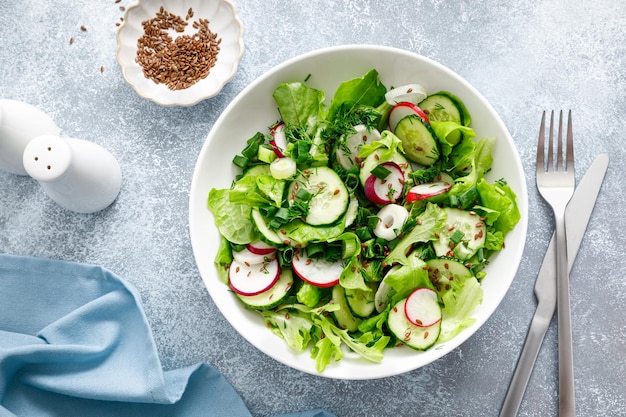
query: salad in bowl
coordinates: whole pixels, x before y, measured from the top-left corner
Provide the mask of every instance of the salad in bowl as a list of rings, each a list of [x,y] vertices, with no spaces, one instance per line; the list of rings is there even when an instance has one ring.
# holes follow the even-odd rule
[[[512,186],[505,172],[493,170],[503,138],[487,135],[475,128],[473,107],[453,85],[437,86],[418,74],[403,81],[386,78],[385,70],[374,65],[355,76],[339,80],[331,95],[316,83],[316,73],[279,80],[267,91],[276,113],[244,138],[236,138],[240,146],[229,158],[233,175],[228,184],[208,184],[203,198],[216,230],[213,250],[195,257],[212,258],[211,289],[220,284],[222,297],[229,297],[229,308],[244,311],[246,319],[273,338],[272,345],[282,344],[293,358],[307,356],[308,365],[295,365],[299,369],[324,375],[342,367],[363,367],[373,378],[420,367],[419,361],[410,358],[432,354],[432,360],[463,341],[463,335],[482,323],[476,315],[493,294],[483,283],[503,279],[492,275],[491,261],[509,253],[506,244],[524,222],[526,192],[516,176]],[[397,361],[398,352],[410,365],[380,369],[376,368]],[[259,347],[271,351],[246,330],[240,332]]]

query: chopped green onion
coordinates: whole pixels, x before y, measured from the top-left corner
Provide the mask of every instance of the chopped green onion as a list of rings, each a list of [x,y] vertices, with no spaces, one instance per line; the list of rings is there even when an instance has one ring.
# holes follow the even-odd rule
[[[342,253],[341,255],[342,259],[346,259],[356,255],[360,252],[360,242],[356,234],[350,233],[350,236],[342,240]]]
[[[362,241],[366,241],[372,239],[373,237],[372,233],[370,228],[363,226],[355,230],[355,233],[360,240]]]
[[[258,147],[257,158],[261,161],[268,164],[272,162],[276,157],[277,156],[273,149],[270,147],[266,145],[262,145]]]
[[[452,241],[455,245],[459,243],[463,239],[464,235],[464,233],[460,230],[456,229],[454,232],[450,237],[450,241]]]
[[[270,218],[272,218],[275,214],[277,212],[278,208],[274,206],[261,206],[260,208],[259,206],[259,211],[263,217]]]
[[[381,220],[375,215],[369,215],[367,219],[367,227],[373,230],[378,224],[378,222]]]
[[[278,209],[274,216],[274,219],[279,219],[277,220],[283,221],[283,223],[289,220],[289,210],[286,208],[282,207]]]
[[[389,174],[390,176],[391,171],[382,165],[377,165],[371,172],[371,174],[375,175],[376,177],[380,179],[385,179]]]
[[[310,258],[318,256],[321,254],[324,254],[325,250],[325,245],[324,245],[320,243],[310,243],[306,248],[306,252],[308,257]]]
[[[309,201],[313,198],[313,194],[308,191],[304,188],[300,188],[296,193],[294,198],[303,201]]]
[[[237,166],[242,169],[245,169],[250,161],[250,159],[244,156],[240,155],[236,155],[233,159],[233,163]]]

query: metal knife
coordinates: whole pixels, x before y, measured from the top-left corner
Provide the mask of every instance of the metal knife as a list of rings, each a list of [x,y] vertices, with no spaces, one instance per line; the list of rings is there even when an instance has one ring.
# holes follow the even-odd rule
[[[540,270],[538,274],[534,290],[537,301],[537,308],[532,320],[525,342],[500,413],[500,417],[512,417],[517,415],[523,397],[540,348],[555,311],[557,303],[556,284],[556,263],[554,241],[554,234],[547,250]],[[567,242],[568,260],[568,274],[571,269],[582,240],[604,178],[608,166],[609,158],[608,154],[600,154],[594,161],[577,187],[566,211]]]

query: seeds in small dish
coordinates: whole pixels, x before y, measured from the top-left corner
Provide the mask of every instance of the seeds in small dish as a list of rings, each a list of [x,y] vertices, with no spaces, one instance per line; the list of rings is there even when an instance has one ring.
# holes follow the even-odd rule
[[[151,79],[157,84],[162,83],[172,90],[186,89],[209,75],[211,68],[215,65],[220,49],[221,39],[209,29],[209,20],[201,18],[193,22],[192,26],[197,32],[190,35],[182,35],[188,24],[187,20],[194,16],[193,9],[189,9],[185,19],[167,11],[162,6],[154,18],[142,22],[144,33],[137,43],[137,48],[136,60],[142,68],[145,77]],[[169,29],[182,34],[174,39],[169,33]]]

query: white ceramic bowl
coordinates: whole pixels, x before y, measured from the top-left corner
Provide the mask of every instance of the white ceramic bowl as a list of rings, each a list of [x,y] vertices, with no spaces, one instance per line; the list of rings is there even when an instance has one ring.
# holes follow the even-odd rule
[[[505,295],[516,273],[523,251],[527,228],[527,190],[520,159],[509,132],[490,104],[467,82],[447,68],[427,58],[402,50],[386,47],[366,45],[334,47],[315,51],[299,56],[279,65],[257,79],[240,93],[226,109],[214,125],[199,155],[192,182],[190,196],[190,233],[195,258],[204,283],[214,302],[235,329],[254,346],[278,361],[291,367],[311,374],[340,379],[372,379],[400,374],[426,365],[448,353],[466,340],[482,326],[495,310]],[[497,137],[493,168],[487,177],[492,181],[504,177],[516,193],[522,219],[506,239],[506,248],[495,256],[487,268],[488,275],[483,281],[484,301],[474,312],[475,322],[450,341],[436,345],[428,351],[418,352],[405,347],[387,349],[382,363],[371,363],[350,352],[339,362],[329,365],[322,374],[318,374],[309,351],[298,353],[290,349],[285,342],[265,327],[260,315],[245,309],[225,284],[219,281],[213,261],[219,241],[219,235],[212,215],[207,208],[207,196],[210,188],[228,188],[237,172],[231,160],[245,145],[246,140],[256,132],[264,129],[279,118],[272,96],[273,89],[280,83],[290,81],[302,81],[310,75],[307,85],[326,91],[327,100],[332,97],[339,84],[343,81],[362,76],[371,68],[376,68],[382,81],[387,87],[419,82],[430,92],[448,90],[461,98],[472,114],[474,128],[479,136]]]
[[[243,25],[238,16],[236,8],[229,0],[189,0],[185,1],[171,0],[141,0],[127,8],[122,25],[118,28],[116,58],[122,70],[124,78],[136,91],[140,96],[165,106],[190,106],[218,94],[221,90],[234,76],[244,51],[243,36]],[[155,17],[161,7],[185,20],[190,7],[193,11],[193,16],[187,20],[188,24],[185,30],[179,35],[190,35],[197,31],[191,25],[200,18],[209,20],[209,28],[221,41],[216,63],[211,69],[207,77],[184,89],[172,90],[162,83],[157,83],[145,76],[141,66],[136,60],[137,42],[144,34],[143,22]],[[180,34],[170,29],[169,34],[174,38]]]

